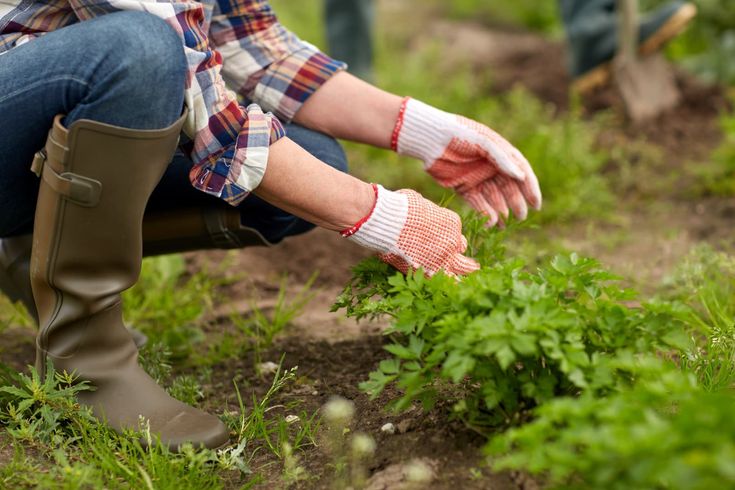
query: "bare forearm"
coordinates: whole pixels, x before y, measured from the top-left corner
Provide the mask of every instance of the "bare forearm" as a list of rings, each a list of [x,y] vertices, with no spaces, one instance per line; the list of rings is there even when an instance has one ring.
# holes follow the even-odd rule
[[[304,126],[341,139],[345,139],[384,148],[390,148],[392,134],[402,101],[401,97],[384,91],[345,72],[334,76],[309,98],[297,113],[294,121]]]
[[[268,165],[262,181],[254,193],[266,201],[290,213],[326,229],[340,231],[351,227],[370,212],[375,201],[374,191],[371,185],[333,168],[318,160],[288,138],[283,138],[270,147]]]

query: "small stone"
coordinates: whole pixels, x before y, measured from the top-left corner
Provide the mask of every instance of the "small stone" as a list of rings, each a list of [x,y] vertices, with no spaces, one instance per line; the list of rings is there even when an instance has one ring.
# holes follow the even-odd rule
[[[292,424],[301,420],[300,419],[297,415],[289,415],[285,417],[285,420],[287,424]]]
[[[382,426],[380,430],[385,433],[390,434],[394,434],[396,429],[395,428],[394,424],[390,423],[387,423]]]
[[[413,424],[413,419],[408,418],[403,420],[399,422],[397,426],[399,433],[403,434],[407,432],[412,428]]]
[[[319,392],[317,390],[313,390],[311,393],[312,396],[318,396]]]

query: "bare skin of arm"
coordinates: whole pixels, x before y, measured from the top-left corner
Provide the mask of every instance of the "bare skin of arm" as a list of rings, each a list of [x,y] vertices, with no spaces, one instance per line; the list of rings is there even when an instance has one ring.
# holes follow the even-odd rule
[[[382,148],[390,148],[392,133],[399,113],[403,98],[380,89],[345,72],[340,72],[334,76],[311,95],[296,114],[294,121],[301,125],[335,137],[367,144]]]
[[[375,201],[375,194],[371,185],[327,165],[314,157],[288,138],[282,138],[270,147],[269,158],[265,174],[260,184],[254,191],[256,195],[273,205],[318,226],[335,231],[341,231],[351,227],[371,211]]]

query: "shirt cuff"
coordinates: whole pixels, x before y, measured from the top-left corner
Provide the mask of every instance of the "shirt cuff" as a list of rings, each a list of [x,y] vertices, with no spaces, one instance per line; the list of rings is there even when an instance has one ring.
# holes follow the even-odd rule
[[[193,166],[190,175],[190,179],[194,187],[208,194],[215,195],[233,206],[239,205],[260,183],[265,173],[269,156],[269,146],[286,135],[285,129],[279,120],[271,113],[264,113],[258,105],[252,103],[247,109],[248,119],[239,134],[236,143],[221,153],[214,164]]]
[[[287,122],[291,121],[297,112],[310,96],[335,74],[346,69],[347,65],[343,62],[332,59],[309,43],[303,42],[303,47],[284,58],[271,64],[265,71],[252,92],[252,100],[257,101],[265,110],[272,111],[282,120]]]

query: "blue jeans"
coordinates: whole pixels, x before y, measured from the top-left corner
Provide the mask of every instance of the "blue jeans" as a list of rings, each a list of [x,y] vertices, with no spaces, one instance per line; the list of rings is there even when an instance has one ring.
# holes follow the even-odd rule
[[[88,119],[133,129],[157,129],[167,127],[179,117],[182,109],[186,62],[180,39],[166,23],[150,14],[139,12],[119,12],[60,29],[16,48],[0,56],[0,210],[0,238],[32,232],[39,181],[29,170],[34,153],[43,147],[55,114],[66,114],[64,123],[67,127],[79,119]],[[218,199],[195,190],[188,181],[188,170],[193,162],[178,152],[149,203],[149,209],[201,206],[229,206]],[[250,195],[239,207],[244,223],[257,229],[275,243],[286,236],[306,231],[313,226]],[[346,159],[340,146],[334,139],[290,124],[289,136],[320,159],[342,170],[346,170]]]

